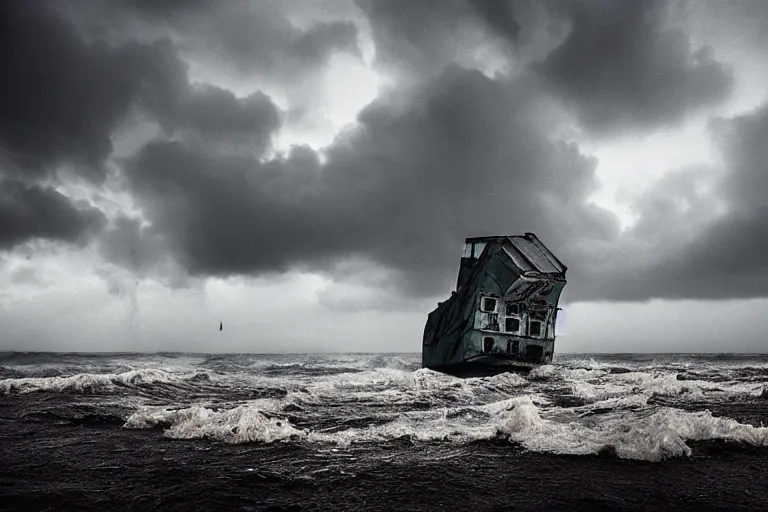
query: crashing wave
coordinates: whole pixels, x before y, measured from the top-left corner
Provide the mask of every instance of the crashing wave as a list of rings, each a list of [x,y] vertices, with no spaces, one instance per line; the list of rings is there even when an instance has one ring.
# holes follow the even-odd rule
[[[627,372],[627,373],[612,375],[590,381],[577,379],[564,379],[570,383],[573,396],[592,401],[634,394],[639,394],[672,397],[684,395],[692,399],[701,399],[708,395],[743,395],[758,396],[762,384],[748,384],[737,382],[715,382],[689,379],[685,380],[679,379],[676,373],[656,375],[645,372]]]
[[[418,442],[445,441],[459,443],[492,439],[500,435],[532,451],[574,455],[598,454],[607,449],[620,458],[650,461],[660,461],[669,457],[689,456],[692,450],[685,441],[722,440],[750,444],[756,446],[768,446],[768,428],[742,424],[732,419],[712,416],[709,411],[689,412],[664,407],[642,415],[627,411],[601,417],[595,421],[574,421],[560,422],[542,417],[540,408],[529,395],[508,399],[495,413],[491,407],[464,408],[461,412],[453,413],[448,409],[426,413],[402,415],[388,423],[367,428],[348,429],[332,433],[308,433],[303,439],[310,441],[344,446],[355,443],[375,443],[406,437]]]
[[[234,444],[253,442],[269,443],[304,436],[304,432],[295,428],[287,421],[268,417],[259,409],[251,405],[242,405],[232,409],[216,410],[201,406],[195,406],[174,410],[159,408],[143,408],[131,415],[126,421],[122,428],[133,429],[150,429],[160,426],[168,426],[164,433],[166,437],[178,439],[212,439]]]
[[[538,408],[528,397],[522,397],[514,408],[500,414],[500,431],[509,435],[510,440],[516,441],[531,450],[565,454],[596,454],[610,446],[620,458],[659,461],[665,458],[691,454],[691,450],[684,441],[719,440],[736,441],[758,446],[768,446],[768,428],[742,424],[732,419],[715,417],[708,411],[688,412],[670,408],[661,408],[644,417],[633,414],[622,414],[607,420],[603,419],[591,425],[575,422],[559,423],[543,419]]]
[[[183,378],[160,369],[139,369],[116,374],[99,374],[85,373],[64,377],[59,376],[51,377],[31,377],[0,380],[0,391],[4,394],[20,393],[21,394],[46,391],[55,392],[93,393],[114,391],[122,387],[154,384],[159,383],[176,384],[183,381]],[[187,377],[193,380],[202,378],[199,372]]]
[[[768,372],[750,366],[747,370],[723,365],[694,366],[676,360],[655,366],[647,358],[622,365],[591,360],[574,360],[539,366],[524,376],[517,373],[462,379],[418,367],[418,359],[401,356],[334,355],[296,358],[225,357],[173,364],[153,358],[142,362],[130,361],[129,372],[111,362],[106,365],[46,366],[42,375],[39,365],[15,375],[16,368],[6,365],[4,379],[0,381],[0,394],[22,394],[40,391],[97,394],[100,405],[110,396],[122,407],[134,408],[146,403],[174,405],[136,409],[122,426],[137,429],[164,428],[166,437],[182,439],[212,439],[228,443],[268,443],[279,441],[334,445],[373,444],[406,437],[416,442],[444,442],[462,444],[475,441],[505,439],[530,451],[579,455],[609,453],[624,458],[654,461],[691,454],[690,441],[722,440],[766,447],[766,429],[701,411],[712,403],[719,414],[735,413],[756,425],[765,417],[755,412],[768,396]],[[750,404],[745,410],[728,408],[728,401]],[[154,369],[137,365],[154,364]]]
[[[406,374],[403,381],[407,387],[419,390],[434,390],[454,386],[459,386],[462,384],[461,380],[454,377],[425,368],[421,368],[413,372]]]

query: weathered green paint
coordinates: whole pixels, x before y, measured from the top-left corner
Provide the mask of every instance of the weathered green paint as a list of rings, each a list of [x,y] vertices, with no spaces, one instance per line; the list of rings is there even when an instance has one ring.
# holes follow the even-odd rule
[[[471,364],[496,367],[501,371],[510,366],[538,364],[548,362],[554,353],[554,329],[559,297],[566,283],[565,276],[566,267],[550,253],[532,233],[523,236],[474,238],[465,240],[467,244],[482,243],[486,245],[479,257],[463,257],[461,262],[456,291],[429,314],[424,332],[422,354],[422,366],[443,371],[452,371]],[[515,333],[505,331],[506,303],[519,305],[522,314],[508,317],[519,319],[521,329]],[[535,336],[528,332],[529,320],[534,309],[541,317],[541,336]],[[483,311],[481,303],[484,297],[496,298],[495,314]]]

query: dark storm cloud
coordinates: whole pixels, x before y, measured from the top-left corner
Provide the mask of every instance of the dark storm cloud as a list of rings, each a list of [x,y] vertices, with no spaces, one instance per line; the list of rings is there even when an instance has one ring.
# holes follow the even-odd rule
[[[707,229],[692,243],[687,246],[684,254],[659,266],[659,273],[668,277],[668,282],[659,284],[657,295],[681,298],[692,297],[714,299],[765,297],[768,293],[768,262],[765,257],[768,246],[768,207],[763,206],[751,211],[731,214]]]
[[[553,3],[556,9],[563,9],[572,22],[572,28],[564,42],[547,56],[540,68],[564,97],[572,103],[586,128],[603,135],[610,135],[625,128],[646,130],[679,122],[688,113],[711,105],[725,98],[732,88],[733,77],[729,68],[712,57],[711,47],[693,48],[688,36],[681,30],[668,26],[666,17],[670,2],[659,0],[642,0],[627,2],[581,0],[562,4]]]
[[[224,68],[239,75],[257,75],[273,80],[278,80],[306,76],[308,72],[324,64],[333,53],[342,52],[357,56],[361,55],[357,41],[358,31],[354,24],[346,20],[318,21],[305,28],[297,28],[288,20],[287,5],[283,2],[250,2],[242,0],[229,1],[224,3],[199,0],[190,2],[169,2],[130,1],[124,4],[145,21],[155,25],[170,27],[186,49],[191,49],[195,55],[204,57],[209,66]],[[124,12],[118,11],[112,15],[122,16]]]
[[[716,298],[764,296],[768,291],[764,255],[768,238],[765,200],[768,184],[764,171],[767,134],[763,113],[723,122],[717,135],[725,161],[724,175],[713,192],[700,192],[698,185],[713,175],[712,169],[691,169],[670,173],[635,203],[640,219],[637,225],[619,236],[611,217],[596,209],[588,223],[572,222],[552,243],[554,250],[563,245],[562,257],[571,265],[569,299],[645,300],[654,297],[679,298]],[[688,114],[713,105],[727,98],[734,81],[729,66],[715,60],[710,47],[694,47],[682,28],[671,25],[668,11],[679,4],[657,1],[629,2],[547,2],[551,23],[568,22],[570,27],[560,42],[534,69],[546,77],[591,132],[608,137],[624,131],[646,131],[678,123]],[[449,29],[461,24],[448,4],[413,3],[401,10],[389,3],[363,3],[371,20],[375,40],[383,58],[418,73],[456,57],[456,44],[449,42]],[[580,215],[591,210],[579,194],[563,211]],[[716,210],[723,201],[728,205],[728,215],[719,218]],[[542,209],[539,203],[522,215],[527,219]],[[521,33],[532,29],[523,22],[518,22]],[[747,9],[762,20],[760,13],[751,9]],[[541,173],[544,166],[530,172]],[[482,209],[482,201],[472,203]]]
[[[121,3],[126,7],[138,9],[148,15],[155,16],[161,19],[176,15],[181,11],[199,11],[208,10],[214,7],[215,0],[125,0]]]
[[[104,179],[104,162],[112,152],[112,133],[132,109],[138,108],[158,121],[170,133],[180,132],[186,137],[204,140],[210,150],[218,140],[220,148],[247,147],[259,154],[269,146],[271,134],[280,122],[279,113],[268,97],[258,93],[239,99],[230,91],[203,84],[191,86],[187,80],[185,66],[176,55],[174,46],[168,42],[130,42],[110,44],[98,39],[89,42],[69,24],[64,14],[47,8],[51,5],[9,2],[2,4],[0,57],[6,64],[0,99],[0,174],[30,182],[53,175],[59,163],[96,182]],[[83,212],[63,195],[46,188],[28,187],[7,180],[4,190],[7,196],[14,189],[14,210],[2,219],[3,248],[37,237],[71,240],[77,236],[76,229],[91,228],[90,210]],[[34,211],[22,215],[18,208],[33,201],[43,214],[35,215]],[[60,211],[61,218],[47,214]]]
[[[668,294],[714,298],[743,297],[764,297],[768,292],[768,223],[768,175],[766,164],[768,160],[768,103],[756,111],[730,119],[720,119],[713,123],[714,136],[722,152],[727,171],[718,184],[718,189],[727,206],[727,212],[702,231],[700,235],[687,246],[683,255],[659,267],[668,274],[678,275],[677,285]]]
[[[470,5],[476,10],[479,15],[487,24],[489,28],[504,37],[512,41],[516,40],[520,31],[520,25],[515,16],[514,5],[514,1],[484,0],[469,0]]]
[[[100,211],[87,205],[75,205],[64,195],[48,187],[29,185],[13,180],[3,180],[0,185],[0,249],[6,249],[32,238],[43,238],[73,242],[85,237],[88,231],[99,229],[106,219]]]
[[[683,29],[672,24],[670,12],[678,3],[665,0],[641,0],[629,2],[613,2],[594,0],[575,0],[570,2],[490,1],[468,0],[446,1],[426,0],[406,3],[371,0],[357,0],[370,22],[379,62],[385,69],[416,78],[430,77],[452,62],[467,61],[479,69],[487,63],[487,57],[472,54],[482,46],[492,45],[491,40],[477,35],[478,30],[487,35],[500,36],[515,53],[503,53],[515,65],[527,63],[542,74],[551,86],[550,93],[565,100],[568,107],[574,109],[583,125],[595,135],[610,136],[622,131],[646,131],[679,123],[686,115],[721,101],[732,91],[733,79],[730,68],[715,59],[710,47],[694,47]],[[548,53],[540,53],[547,46],[554,48]]]
[[[140,276],[145,276],[153,267],[161,262],[163,256],[163,252],[168,250],[163,243],[163,239],[157,234],[157,230],[152,227],[143,227],[140,219],[131,218],[126,216],[120,216],[114,221],[112,226],[103,233],[100,242],[100,249],[106,259],[130,270]]]
[[[1,247],[8,249],[29,239],[44,238],[65,241],[80,240],[103,224],[104,216],[92,207],[72,203],[69,198],[51,188],[49,184],[58,180],[56,169],[61,165],[95,183],[100,183],[106,175],[105,161],[112,152],[112,134],[131,109],[138,108],[158,118],[166,118],[180,109],[175,104],[187,83],[185,66],[177,59],[173,46],[167,42],[134,42],[118,45],[109,44],[101,40],[85,41],[54,3],[8,1],[0,5],[0,60],[3,64],[3,78],[0,87],[0,175],[7,177],[2,182]],[[47,185],[34,185],[42,179]]]
[[[261,93],[256,93],[244,98],[238,98],[231,91],[206,84],[196,84],[189,87],[178,101],[174,109],[168,111],[168,116],[164,121],[171,131],[177,130],[191,136],[198,138],[208,144],[217,143],[228,148],[247,148],[259,155],[271,145],[270,137],[280,125],[280,113],[269,97]]]
[[[579,289],[584,299],[645,300],[653,297],[675,299],[689,298],[708,299],[751,298],[768,296],[768,204],[765,199],[768,193],[768,175],[765,164],[768,160],[768,104],[756,111],[729,119],[719,119],[710,124],[712,135],[722,154],[723,168],[717,173],[712,169],[694,168],[670,172],[636,200],[640,221],[602,254],[602,259],[595,259],[601,266],[584,265],[588,277]],[[701,186],[706,181],[710,182],[709,190]]]
[[[670,175],[636,203],[642,221],[621,235],[614,216],[586,201],[597,185],[594,179],[595,160],[582,155],[576,145],[558,142],[545,135],[553,128],[538,120],[535,104],[541,97],[541,83],[527,75],[512,82],[494,80],[454,65],[439,71],[456,54],[446,31],[457,23],[457,12],[470,16],[513,43],[523,29],[512,10],[495,15],[501,4],[413,2],[396,9],[389,3],[359,2],[371,20],[379,58],[418,70],[429,70],[420,89],[392,92],[361,111],[357,126],[336,140],[323,165],[311,149],[299,148],[286,157],[262,163],[255,154],[210,152],[205,138],[154,142],[143,149],[128,165],[130,186],[153,226],[152,234],[137,231],[134,244],[156,247],[160,239],[194,275],[229,275],[278,272],[294,267],[338,272],[335,262],[354,255],[395,271],[398,288],[414,296],[443,292],[454,280],[457,246],[465,236],[534,231],[571,267],[569,299],[643,300],[652,297],[710,296],[721,276],[703,254],[716,254],[702,245],[708,236],[720,236],[711,214],[713,197],[701,197],[695,188],[696,170]],[[722,98],[730,89],[730,74],[703,51],[693,51],[685,34],[665,25],[665,5],[653,1],[629,6],[578,2],[564,8],[551,3],[552,17],[573,21],[571,31],[540,68],[571,101],[590,129],[605,133],[624,128],[643,129],[679,121],[686,113]],[[265,101],[250,119],[263,140],[278,127]],[[729,233],[738,232],[736,224],[757,214],[727,217]],[[701,268],[712,266],[710,285],[703,284]],[[728,198],[729,203],[742,193],[758,189],[753,184]]]
[[[142,102],[151,109],[159,109],[175,96],[175,87],[184,75],[184,70],[168,44],[133,44],[115,47],[100,42],[85,43],[70,25],[46,7],[51,4],[9,1],[0,5],[0,60],[3,64],[3,79],[0,88],[0,143],[4,160],[2,172],[38,176],[57,164],[70,163],[82,174],[95,179],[103,177],[102,163],[112,150],[111,133],[130,107],[137,102]]]
[[[579,242],[563,238],[575,229],[591,238],[609,239],[617,234],[616,220],[606,212],[583,204],[594,188],[594,161],[581,155],[575,145],[551,142],[535,122],[530,99],[536,89],[527,83],[513,85],[492,81],[478,72],[452,67],[412,95],[376,101],[360,114],[358,126],[337,140],[322,165],[312,149],[297,147],[288,156],[263,163],[251,155],[211,154],[205,148],[182,141],[156,141],[146,146],[125,169],[132,189],[151,224],[178,253],[178,257],[192,273],[224,275],[282,271],[292,267],[331,269],[337,260],[354,254],[399,272],[402,287],[412,294],[426,295],[445,288],[455,272],[455,257],[464,236],[528,230],[535,230],[556,249],[576,250]]]
[[[297,148],[286,158],[262,164],[252,156],[212,154],[205,149],[181,142],[158,141],[149,144],[136,156],[128,167],[131,185],[155,231],[172,242],[178,258],[189,271],[197,275],[223,275],[283,271],[307,258],[321,257],[332,250],[334,240],[329,231],[330,217],[339,218],[332,212],[333,204],[317,206],[316,176],[319,169],[318,157],[310,150]],[[340,254],[348,247],[339,245],[336,252]],[[136,242],[146,245],[146,236]]]
[[[280,3],[156,2],[90,3],[80,12],[56,4],[4,3],[0,52],[6,65],[0,98],[0,142],[5,180],[0,183],[0,249],[34,238],[76,241],[98,230],[101,255],[138,276],[167,275],[169,259],[196,276],[267,274],[293,269],[320,270],[340,279],[362,279],[347,275],[342,263],[353,258],[387,270],[374,279],[413,297],[446,292],[453,284],[460,247],[464,237],[533,231],[569,266],[569,298],[640,300],[655,296],[684,297],[748,296],[768,293],[760,250],[766,239],[764,198],[768,192],[763,166],[767,133],[765,111],[721,122],[716,132],[726,159],[727,175],[713,196],[698,192],[696,169],[671,175],[635,202],[642,220],[621,235],[615,216],[587,201],[598,185],[593,174],[598,161],[552,135],[560,127],[546,114],[547,90],[567,99],[589,129],[602,134],[665,125],[726,96],[731,86],[729,71],[704,50],[693,49],[685,34],[664,24],[665,6],[659,2],[547,4],[553,22],[572,21],[571,30],[540,65],[497,80],[453,63],[477,30],[508,50],[533,39],[521,6],[531,11],[531,2],[361,2],[370,22],[379,61],[418,79],[394,86],[359,113],[358,122],[337,137],[322,158],[313,150],[299,145],[285,155],[270,157],[271,141],[285,119],[270,97],[259,92],[243,98],[218,86],[190,83],[180,54],[241,75],[262,77],[281,87],[312,91],[315,75],[335,52],[358,54],[357,29],[350,21],[319,21],[294,27]],[[137,110],[163,130],[135,154],[114,163],[144,218],[120,216],[104,228],[104,215],[85,204],[77,204],[36,179],[51,179],[56,164],[64,163],[97,182],[112,151],[112,134],[128,114]],[[731,209],[724,218],[712,217],[712,200],[723,199]],[[163,32],[176,41],[154,42]],[[545,90],[543,76],[555,87]]]
[[[461,52],[474,51],[478,41],[469,39],[471,31],[484,31],[503,36],[509,43],[516,38],[519,27],[511,3],[480,0],[424,0],[409,2],[391,2],[384,0],[357,0],[357,4],[366,15],[372,30],[378,64],[386,70],[419,78],[430,78],[457,59]]]

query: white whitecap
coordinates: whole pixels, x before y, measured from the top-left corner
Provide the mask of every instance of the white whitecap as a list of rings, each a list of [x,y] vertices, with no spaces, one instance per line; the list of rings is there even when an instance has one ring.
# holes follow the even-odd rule
[[[293,427],[287,420],[268,417],[258,408],[253,405],[242,405],[231,409],[217,410],[197,405],[190,407],[174,410],[159,408],[143,408],[137,411],[128,418],[123,427],[130,429],[149,429],[159,425],[171,425],[163,432],[167,437],[179,439],[190,439],[207,438],[234,444],[253,442],[269,443],[294,437],[302,437],[305,433]]]

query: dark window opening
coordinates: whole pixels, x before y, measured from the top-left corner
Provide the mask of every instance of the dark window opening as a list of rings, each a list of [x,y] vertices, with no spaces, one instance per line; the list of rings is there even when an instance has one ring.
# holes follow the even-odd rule
[[[507,340],[507,352],[510,354],[518,354],[519,350],[519,340]]]
[[[537,362],[541,362],[543,357],[543,348],[539,345],[534,344],[530,344],[526,346],[526,352],[525,356],[528,361]]]
[[[516,333],[519,332],[520,326],[520,320],[516,318],[505,318],[505,332],[512,332]]]
[[[488,353],[492,351],[494,347],[494,339],[491,337],[485,337],[484,340],[483,346],[484,352]]]
[[[488,317],[488,323],[485,328],[488,330],[499,331],[500,329],[498,319],[498,314],[489,314]]]
[[[535,336],[537,337],[541,335],[541,322],[537,321],[531,321],[529,324],[529,335],[531,336]]]
[[[482,311],[487,312],[494,312],[496,308],[496,299],[491,297],[484,297],[482,303]]]
[[[510,303],[506,303],[506,315],[510,316],[511,315],[519,315],[520,313],[520,308],[519,304]]]

